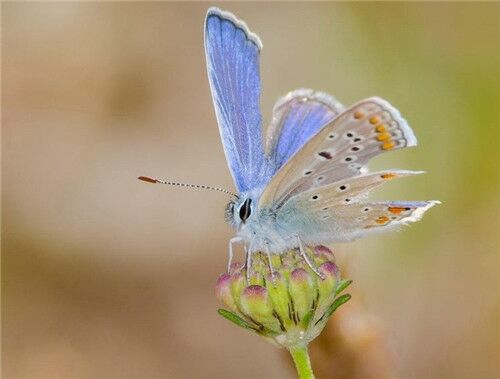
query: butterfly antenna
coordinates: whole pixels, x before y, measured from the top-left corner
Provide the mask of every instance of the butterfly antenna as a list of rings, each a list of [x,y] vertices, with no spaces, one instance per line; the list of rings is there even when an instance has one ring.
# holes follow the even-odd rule
[[[203,185],[185,183],[175,182],[168,181],[144,176],[140,176],[138,179],[145,182],[149,183],[158,184],[163,184],[175,186],[185,187],[198,189],[211,190],[221,192],[235,197],[236,198],[240,198],[237,194],[222,188]]]

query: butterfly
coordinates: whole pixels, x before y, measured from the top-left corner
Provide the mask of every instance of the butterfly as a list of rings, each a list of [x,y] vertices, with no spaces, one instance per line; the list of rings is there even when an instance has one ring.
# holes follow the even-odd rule
[[[219,129],[228,165],[238,192],[226,207],[226,221],[236,230],[236,236],[229,241],[229,267],[233,253],[233,243],[244,243],[247,253],[247,268],[253,252],[261,251],[269,254],[278,254],[297,248],[314,271],[305,251],[306,247],[354,240],[370,232],[389,230],[419,220],[425,212],[439,201],[402,201],[370,202],[366,198],[370,191],[392,179],[420,174],[423,171],[391,170],[369,173],[366,166],[370,159],[382,153],[416,145],[417,141],[411,129],[396,108],[381,98],[374,97],[363,100],[349,107],[345,107],[328,94],[307,89],[298,89],[280,98],[274,106],[272,119],[264,139],[259,101],[261,89],[259,61],[262,44],[259,37],[250,31],[246,24],[231,13],[215,8],[210,8],[205,19],[205,47],[208,76]]]

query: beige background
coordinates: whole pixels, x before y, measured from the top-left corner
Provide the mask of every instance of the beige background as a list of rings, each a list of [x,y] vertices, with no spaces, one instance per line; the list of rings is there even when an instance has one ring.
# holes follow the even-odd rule
[[[223,221],[225,195],[147,185],[134,179],[141,174],[232,188],[216,125],[206,76],[203,45],[203,20],[209,3],[2,3],[2,183],[2,260],[3,378],[293,378],[293,373],[282,354],[272,346],[218,318],[212,285],[226,264],[226,244],[231,232]],[[425,169],[429,174],[396,182],[377,194],[378,199],[441,199],[444,204],[429,212],[424,221],[400,233],[374,236],[336,249],[341,262],[348,262],[354,286],[366,312],[377,318],[392,353],[393,366],[401,378],[492,378],[499,375],[498,187],[499,137],[499,3],[397,3],[223,3],[224,8],[243,18],[262,39],[263,114],[268,121],[274,101],[289,90],[307,86],[332,93],[347,105],[370,95],[381,95],[395,104],[409,121],[419,139],[419,147],[378,157],[370,167]]]

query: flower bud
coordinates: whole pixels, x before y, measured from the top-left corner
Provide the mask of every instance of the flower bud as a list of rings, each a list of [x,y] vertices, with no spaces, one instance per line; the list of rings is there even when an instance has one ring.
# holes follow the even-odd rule
[[[258,285],[249,285],[243,292],[241,296],[241,310],[246,315],[261,328],[265,328],[277,333],[280,330],[278,321],[273,314],[273,308],[267,292],[266,288]]]
[[[228,273],[224,273],[218,278],[216,285],[216,295],[219,301],[220,301],[229,308],[233,311],[237,312],[236,304],[231,293],[231,277]]]
[[[244,265],[237,263],[231,265],[229,274],[222,274],[216,282],[216,296],[230,310],[219,310],[219,314],[239,326],[257,333],[289,349],[307,344],[320,333],[333,311],[349,299],[349,295],[337,296],[350,282],[340,280],[339,270],[334,261],[333,253],[325,246],[317,246],[310,255],[310,260],[314,265],[314,271],[307,263],[298,251],[290,251],[280,255],[272,254],[271,261],[274,272],[271,272],[267,254],[253,252],[252,261],[247,281],[247,270]]]
[[[289,286],[289,290],[293,315],[299,323],[304,317],[304,316],[312,310],[314,300],[316,296],[316,292],[314,280],[306,270],[302,268],[298,268],[293,270],[290,276]]]

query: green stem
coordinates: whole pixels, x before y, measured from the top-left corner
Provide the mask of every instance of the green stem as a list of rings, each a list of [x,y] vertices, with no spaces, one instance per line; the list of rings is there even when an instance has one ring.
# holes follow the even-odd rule
[[[305,347],[291,349],[289,350],[294,362],[300,379],[314,379],[314,375],[312,369],[308,353],[306,345]]]

